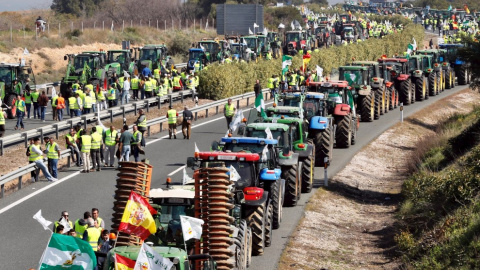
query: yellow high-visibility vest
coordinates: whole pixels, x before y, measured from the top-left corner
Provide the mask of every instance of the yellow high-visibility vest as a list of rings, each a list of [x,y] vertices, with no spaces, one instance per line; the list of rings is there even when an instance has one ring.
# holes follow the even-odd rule
[[[85,153],[89,153],[91,148],[92,138],[90,135],[82,135],[81,138],[82,145],[81,150],[81,152]]]
[[[177,121],[177,115],[176,115],[177,113],[175,109],[171,109],[167,111],[168,119],[168,124],[175,124]]]
[[[100,148],[102,139],[102,135],[98,133],[93,133],[91,136],[92,140],[91,141],[91,150],[101,149]]]
[[[113,132],[109,129],[105,131],[105,144],[108,146],[112,146],[116,144],[117,131],[115,129]]]
[[[234,115],[234,112],[235,108],[233,104],[231,105],[229,105],[228,102],[225,106],[225,115],[228,117],[230,117]]]
[[[55,150],[56,142],[52,143],[54,144],[48,144],[47,147],[47,158],[50,159],[58,159],[59,157],[58,152]]]

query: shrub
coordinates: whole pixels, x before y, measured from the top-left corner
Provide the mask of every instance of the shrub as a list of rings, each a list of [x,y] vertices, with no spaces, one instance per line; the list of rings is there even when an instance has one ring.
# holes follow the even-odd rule
[[[75,37],[77,38],[81,36],[83,34],[81,30],[79,29],[76,29],[69,31],[65,33],[65,37],[66,37],[71,40]]]
[[[192,43],[188,36],[182,32],[178,31],[177,31],[174,36],[173,38],[168,45],[169,54],[173,55],[180,54],[187,54],[191,44]]]

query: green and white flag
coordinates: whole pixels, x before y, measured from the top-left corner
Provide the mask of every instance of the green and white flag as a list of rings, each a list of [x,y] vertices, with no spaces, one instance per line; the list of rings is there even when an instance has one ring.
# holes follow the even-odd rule
[[[407,57],[411,55],[411,53],[417,49],[417,44],[415,38],[413,38],[413,43],[408,45],[407,52]]]
[[[289,66],[293,65],[292,64],[292,56],[286,55],[285,54],[282,58],[282,75],[286,73],[288,70]]]
[[[44,252],[40,262],[39,270],[69,269],[70,270],[93,270],[97,263],[95,254],[90,244],[87,242],[79,238],[71,236],[53,233],[47,247]]]
[[[139,252],[137,258],[135,265],[134,270],[169,270],[175,265],[167,258],[165,258],[156,252],[149,246],[143,243]]]
[[[261,113],[262,118],[267,118],[267,116],[265,112],[265,105],[262,93],[259,93],[256,98],[255,101],[255,107],[257,111]]]

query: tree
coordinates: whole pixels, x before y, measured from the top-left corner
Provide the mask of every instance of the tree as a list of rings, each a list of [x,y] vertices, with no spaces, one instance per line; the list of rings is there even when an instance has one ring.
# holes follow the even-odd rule
[[[50,7],[54,12],[65,14],[71,14],[77,16],[91,16],[96,11],[97,7],[104,0],[53,0],[52,4]]]
[[[459,49],[458,56],[464,61],[470,63],[471,80],[470,87],[474,90],[478,90],[480,93],[480,42],[476,41],[472,39],[468,39],[466,43],[465,47]]]

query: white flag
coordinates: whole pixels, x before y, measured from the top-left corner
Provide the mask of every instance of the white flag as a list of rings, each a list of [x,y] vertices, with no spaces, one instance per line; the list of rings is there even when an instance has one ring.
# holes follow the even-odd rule
[[[317,65],[316,68],[316,73],[318,78],[321,78],[323,75],[323,68],[322,68]]]
[[[186,170],[187,169],[183,168],[183,185],[185,185],[189,182],[193,180],[193,178],[189,177],[187,173],[186,174]]]
[[[52,95],[51,93],[52,98],[56,96],[58,96],[58,93],[57,95],[55,87],[52,87]]]
[[[229,172],[230,180],[235,182],[236,181],[240,180],[241,178],[237,170],[231,165],[230,164]]]
[[[25,55],[29,55],[29,52],[25,46],[25,48],[23,54]]]
[[[286,28],[285,27],[285,25],[281,23],[278,25],[279,30],[280,29]]]
[[[241,122],[244,117],[243,112],[243,110],[239,109],[236,113],[231,123],[230,124],[230,128],[233,133],[236,129],[237,129]]]
[[[123,73],[124,71],[124,76],[125,78],[129,78],[130,76],[127,71],[124,70]]]
[[[64,226],[64,231],[63,229],[64,234],[66,234],[72,229],[74,228],[71,228],[69,222],[67,222],[67,221],[63,216],[61,220],[59,223],[60,224]]]
[[[253,35],[253,33],[249,27],[249,35]]]
[[[259,26],[259,24],[258,26],[255,22],[253,26],[254,28],[258,28]]]
[[[196,239],[201,239],[202,233],[202,226],[204,223],[204,221],[200,219],[195,218],[181,215],[180,217],[181,221],[181,225],[183,234],[184,241],[188,241],[188,240],[193,238]]]
[[[52,230],[48,227],[52,224],[52,222],[47,220],[42,216],[41,209],[32,217],[35,219],[44,227],[44,230]]]
[[[262,34],[266,36],[268,35],[268,29],[264,27],[263,33]]]
[[[196,141],[195,143],[195,153],[199,153],[200,152],[196,144]]]
[[[205,30],[209,29],[208,28],[208,19],[206,22]]]
[[[267,161],[267,155],[268,149],[268,145],[265,145],[264,149],[262,151],[262,160],[263,162]]]
[[[265,130],[266,136],[267,134],[266,139],[273,139],[273,135],[270,129],[269,128],[268,126]]]
[[[175,265],[167,258],[165,258],[159,254],[149,246],[143,243],[139,252],[137,258],[135,265],[134,270],[169,270]]]
[[[295,30],[295,27],[293,22],[292,20],[290,27],[291,25],[292,30]]]
[[[111,27],[111,31],[115,30],[114,29],[114,22],[112,21]]]

